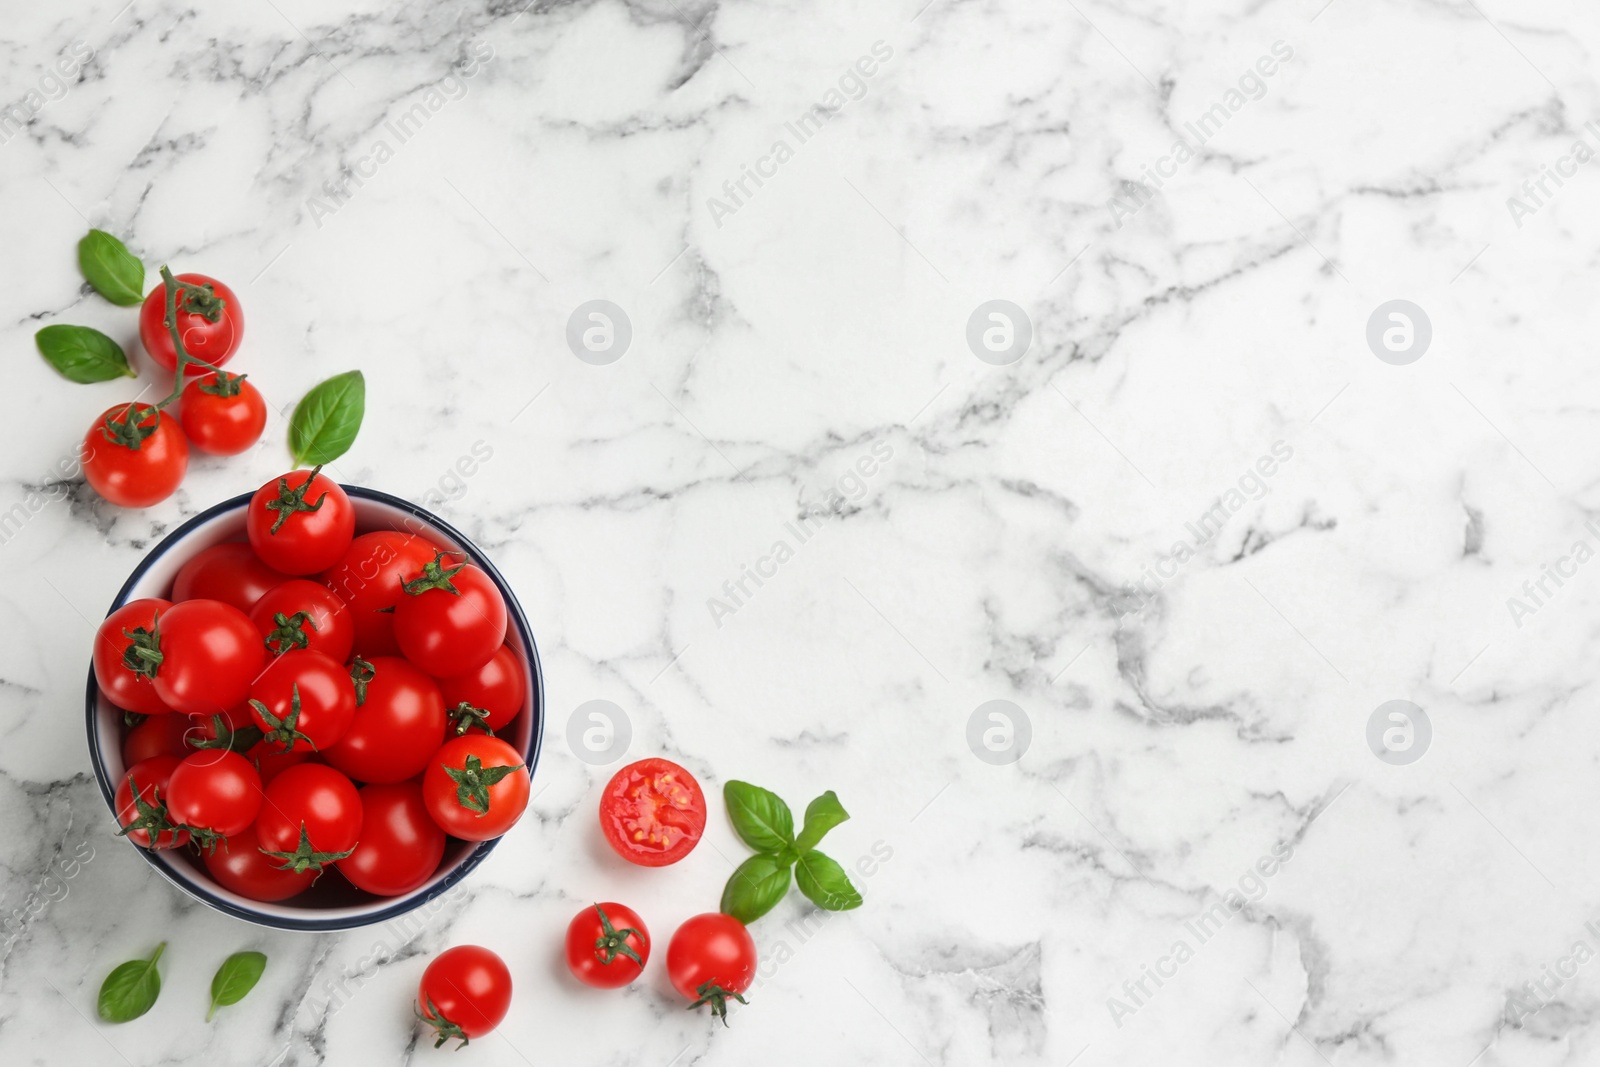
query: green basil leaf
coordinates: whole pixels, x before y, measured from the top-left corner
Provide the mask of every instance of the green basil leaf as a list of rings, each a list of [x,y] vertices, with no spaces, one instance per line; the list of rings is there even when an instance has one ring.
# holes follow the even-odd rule
[[[161,983],[157,963],[165,948],[163,941],[148,960],[137,960],[124,963],[115,968],[104,981],[98,994],[98,1014],[102,1020],[114,1023],[126,1022],[143,1015],[151,1008],[159,995]]]
[[[219,1007],[232,1005],[240,1001],[254,988],[261,976],[267,963],[267,957],[259,951],[241,951],[230,955],[219,968],[211,983],[211,1005],[206,1017],[209,1022]]]
[[[78,244],[78,255],[80,268],[85,278],[95,290],[112,303],[122,306],[139,305],[145,297],[143,291],[145,272],[142,262],[130,253],[122,241],[106,231],[92,229]]]
[[[724,790],[725,801],[735,830],[746,843],[758,851],[776,852],[794,841],[792,813],[786,803],[773,792],[736,780],[726,782]]]
[[[42,355],[56,370],[71,381],[85,384],[110,380],[121,377],[137,377],[136,373],[129,365],[123,350],[111,337],[91,328],[57,323],[43,328],[36,333],[36,343]]]
[[[850,818],[833,791],[829,790],[812,801],[805,811],[803,828],[795,844],[796,849],[803,853],[814,848],[828,831]]]
[[[749,924],[767,913],[780,902],[787,893],[790,883],[790,869],[770,853],[756,853],[743,862],[730,877],[722,894],[720,911],[737,919],[742,923]]]
[[[814,850],[802,854],[797,862],[795,873],[796,882],[803,893],[822,909],[834,911],[849,910],[861,906],[863,899],[840,865],[829,857]]]
[[[350,371],[330,378],[317,385],[299,402],[292,416],[289,429],[290,450],[297,463],[307,467],[326,464],[345,454],[351,446],[361,425],[365,406],[365,383],[361,371]]]

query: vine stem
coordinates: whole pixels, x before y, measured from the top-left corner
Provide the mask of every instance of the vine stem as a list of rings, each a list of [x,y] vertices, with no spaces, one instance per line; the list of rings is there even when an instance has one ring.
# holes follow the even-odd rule
[[[165,290],[165,321],[174,345],[177,361],[173,391],[155,406],[159,412],[179,398],[184,387],[188,366],[193,365],[214,373],[219,372],[219,368],[190,355],[186,350],[177,322],[177,303],[180,292],[194,291],[204,293],[203,289],[175,279],[168,266],[163,265],[160,270]]]

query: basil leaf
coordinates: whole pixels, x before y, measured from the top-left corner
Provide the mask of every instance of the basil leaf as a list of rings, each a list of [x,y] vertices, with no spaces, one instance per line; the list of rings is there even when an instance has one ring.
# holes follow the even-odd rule
[[[723,891],[719,910],[747,925],[766,914],[781,901],[788,891],[790,883],[790,868],[771,853],[757,853],[742,863],[730,877]]]
[[[136,373],[129,365],[123,350],[111,337],[91,328],[57,323],[43,328],[36,333],[36,343],[42,355],[56,370],[71,381],[85,384],[110,380],[121,377],[137,377]]]
[[[805,812],[803,829],[795,843],[796,850],[803,853],[814,848],[826,833],[850,817],[833,791],[829,790],[811,802]]]
[[[160,976],[156,965],[166,946],[163,941],[149,959],[126,962],[115,968],[104,981],[98,994],[98,1014],[102,1020],[114,1023],[126,1022],[145,1014],[153,1005],[160,991]]]
[[[243,999],[256,985],[266,967],[267,957],[259,951],[241,951],[230,955],[219,968],[211,983],[211,1005],[205,1018],[210,1022],[218,1007],[233,1005]]]
[[[725,801],[735,830],[745,842],[758,851],[775,852],[793,842],[793,820],[791,811],[783,800],[770,791],[736,780],[726,782],[724,790]]]
[[[802,854],[797,862],[795,873],[796,882],[803,893],[822,909],[833,911],[849,910],[861,906],[863,899],[840,865],[829,857],[814,850]]]
[[[363,419],[365,404],[365,383],[361,371],[350,371],[330,378],[315,386],[297,405],[291,419],[289,430],[290,450],[297,463],[307,467],[326,464],[345,454],[352,445]]]
[[[131,254],[122,241],[109,233],[92,228],[78,244],[78,255],[80,268],[85,278],[95,290],[112,303],[122,306],[139,305],[144,298],[143,290],[145,271],[142,262]]]

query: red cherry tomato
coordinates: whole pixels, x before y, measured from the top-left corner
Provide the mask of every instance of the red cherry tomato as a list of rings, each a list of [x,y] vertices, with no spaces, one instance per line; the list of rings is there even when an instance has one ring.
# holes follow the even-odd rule
[[[167,600],[148,598],[130,602],[109,615],[98,629],[92,657],[97,683],[113,704],[126,710],[148,715],[158,715],[172,711],[161,699],[152,684],[158,663],[152,658],[142,658],[132,646],[137,644],[151,651],[156,649],[156,636],[159,632],[158,616],[172,606]]]
[[[309,471],[295,471],[266,483],[253,496],[247,508],[247,532],[251,546],[266,565],[292,575],[310,575],[327,569],[340,560],[353,540],[355,521],[353,506],[342,488],[327,476]]]
[[[178,488],[188,467],[189,447],[176,418],[163,415],[151,406],[123,404],[107,409],[85,434],[79,456],[86,481],[99,495],[112,504],[129,508],[147,508],[167,498]],[[137,448],[131,447],[137,437]]]
[[[322,750],[337,743],[348,729],[356,712],[355,691],[350,674],[341,664],[324,653],[309,649],[286,652],[272,661],[250,688],[250,709],[255,722],[279,752]]]
[[[742,995],[754,980],[757,963],[756,946],[746,927],[736,919],[722,913],[705,913],[688,919],[674,932],[667,951],[668,975],[675,989],[697,1006],[708,1003],[714,1016],[726,1021],[726,1001],[730,998],[746,1003]]]
[[[698,782],[682,767],[665,759],[651,758],[628,765],[612,776],[600,799],[600,823],[606,839],[622,857],[640,866],[657,867],[677,862],[692,851],[700,839],[706,822],[706,802]]]
[[[240,741],[234,732],[243,729],[258,730],[251,707],[246,704],[225,713],[191,720],[194,724],[185,743],[188,750],[229,748],[240,752]],[[285,769],[307,761],[313,752],[304,746],[286,753],[276,741],[264,739],[242,750],[244,757],[258,770],[263,788]]]
[[[379,896],[400,896],[422,886],[437,871],[446,843],[446,836],[428,814],[420,786],[415,781],[394,784],[367,785],[359,791],[362,813],[361,836],[352,855],[337,862],[337,868],[355,887]]]
[[[509,646],[501,645],[484,665],[473,671],[440,679],[439,684],[456,733],[464,733],[473,726],[484,726],[491,730],[498,730],[509,724],[523,708],[527,692],[526,676],[522,663]],[[460,708],[463,703],[487,713],[483,718]]]
[[[269,741],[263,741],[246,751],[245,756],[256,766],[261,777],[263,788],[271,784],[277,777],[290,768],[308,762],[314,753],[303,748],[287,752],[282,751],[277,745]]]
[[[248,544],[243,542],[228,542],[204,549],[184,564],[175,577],[171,597],[175,603],[195,599],[209,599],[223,602],[248,613],[264,594],[276,586],[290,580],[290,576],[274,570],[263,563]]]
[[[436,560],[425,565],[422,576],[408,582],[394,612],[394,633],[404,656],[435,677],[449,677],[477,670],[486,663],[503,644],[508,620],[506,606],[496,586],[484,571],[468,562],[462,553],[440,553]]]
[[[396,657],[377,657],[365,663],[367,678],[357,686],[364,686],[365,696],[356,708],[351,723],[340,740],[322,751],[323,760],[356,780],[369,783],[397,783],[421,774],[440,745],[447,721],[444,704],[435,681],[404,660]]]
[[[469,1039],[485,1036],[498,1026],[509,1010],[512,988],[510,972],[501,957],[487,949],[472,944],[449,948],[433,960],[424,972],[419,986],[418,1011],[424,1021],[437,1030],[436,1049],[452,1038],[459,1040],[458,1049],[469,1043]]]
[[[275,858],[284,869],[320,871],[324,866],[351,854],[361,836],[363,821],[361,802],[354,784],[341,772],[322,764],[306,763],[283,770],[267,788],[256,826],[261,849]]]
[[[168,808],[173,822],[223,838],[230,838],[251,825],[255,820],[262,804],[262,791],[259,773],[248,760],[234,752],[221,750],[201,750],[186,756],[172,772],[168,795]]]
[[[521,754],[503,740],[485,735],[471,734],[448,741],[431,757],[423,779],[423,792],[431,816],[448,835],[471,841],[482,841],[501,836],[519,820],[528,802],[530,775]],[[464,798],[459,795],[462,786],[468,790]]]
[[[260,438],[266,422],[266,404],[259,391],[241,375],[231,375],[224,371],[219,373],[207,373],[186,384],[181,395],[180,425],[191,446],[203,452],[216,455],[236,455],[248,449]]]
[[[246,898],[263,902],[283,901],[298,895],[310,887],[317,877],[317,872],[309,870],[297,871],[280,869],[277,859],[263,854],[254,826],[249,826],[230,837],[227,848],[219,848],[204,855],[203,860],[210,876],[223,887]]]
[[[609,902],[591,906],[578,914],[568,926],[565,944],[566,962],[573,975],[586,984],[600,988],[617,988],[628,984],[638,977],[649,958],[651,942],[647,928],[636,912],[618,903]]]
[[[355,629],[352,616],[343,602],[321,583],[307,579],[291,579],[265,593],[250,611],[250,617],[271,652],[280,653],[295,648],[308,648],[323,652],[341,664],[348,659],[353,646]]]
[[[179,331],[188,354],[215,367],[223,366],[237,350],[243,337],[244,321],[241,305],[232,290],[220,281],[198,273],[183,273],[175,276],[177,280],[198,287],[209,286],[214,297],[221,301],[221,307],[206,308],[204,299],[180,290],[176,305]],[[158,365],[169,371],[176,370],[177,358],[170,331],[166,324],[166,286],[159,283],[147,296],[141,308],[139,330],[144,347]]]
[[[122,742],[123,766],[131,767],[139,762],[159,756],[185,756],[192,750],[186,743],[187,734],[196,728],[196,721],[185,715],[167,714],[151,716],[130,730]]]
[[[400,531],[387,530],[367,533],[356,536],[340,561],[320,576],[320,580],[346,603],[351,612],[355,627],[355,649],[365,658],[399,654],[399,646],[394,638],[393,609],[401,596],[403,583],[422,574],[424,565],[435,558],[438,549],[424,538]]]
[[[241,610],[216,600],[188,600],[174,605],[162,613],[159,626],[160,661],[152,682],[156,694],[173,710],[192,715],[210,715],[232,709],[244,700],[267,658],[258,631]]]
[[[172,773],[181,761],[176,756],[163,755],[147,759],[131,766],[118,787],[114,800],[118,821],[127,837],[140,847],[159,849],[180,847],[188,842],[191,836],[188,830],[177,828],[166,804]],[[133,788],[136,783],[142,807],[134,802]],[[156,832],[155,841],[152,845],[151,829]],[[130,825],[138,828],[129,830]]]

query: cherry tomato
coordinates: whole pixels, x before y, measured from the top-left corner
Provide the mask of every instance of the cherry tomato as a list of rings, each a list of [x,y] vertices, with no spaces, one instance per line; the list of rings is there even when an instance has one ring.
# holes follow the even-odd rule
[[[357,668],[365,664],[364,680],[357,685],[358,694],[364,686],[364,697],[355,709],[353,719],[341,739],[321,752],[326,762],[358,781],[381,784],[400,782],[421,774],[440,745],[447,721],[444,704],[435,681],[404,660],[396,657],[377,657],[370,661],[358,661]]]
[[[473,945],[451,947],[435,958],[425,970],[419,986],[418,1015],[437,1031],[436,1049],[450,1039],[459,1039],[458,1049],[494,1030],[508,1013],[512,988],[510,972],[501,958],[489,949]]]
[[[667,966],[670,980],[679,993],[695,1003],[691,1006],[710,1005],[713,1015],[726,1023],[726,1000],[730,998],[747,1003],[741,994],[747,990],[755,977],[757,961],[756,946],[746,927],[736,919],[722,913],[704,913],[688,919],[674,932],[667,951]]]
[[[226,711],[243,702],[267,657],[258,632],[242,610],[215,600],[187,600],[169,607],[161,616],[159,627],[159,647],[161,658],[152,682],[156,694],[173,710],[192,715],[208,715]]]
[[[264,594],[276,586],[290,580],[290,576],[274,570],[263,563],[248,544],[243,542],[228,542],[204,549],[184,564],[175,577],[171,597],[175,603],[195,599],[209,599],[223,602],[248,613]]]
[[[259,732],[251,707],[246,703],[228,712],[192,720],[194,724],[185,743],[188,749],[229,749],[240,752],[258,771],[263,789],[283,770],[307,761],[313,752],[304,746],[286,753],[275,740],[263,739],[243,749],[235,732],[246,729]]]
[[[192,749],[186,744],[186,737],[196,726],[196,721],[185,715],[166,714],[151,716],[130,730],[123,741],[122,752],[124,766],[131,767],[139,762],[159,756],[186,756]]]
[[[188,466],[189,447],[176,419],[162,415],[153,407],[123,404],[107,409],[85,434],[81,449],[81,464],[86,481],[99,495],[112,504],[129,508],[147,508],[169,497],[180,485]]]
[[[168,806],[172,821],[203,832],[203,836],[232,837],[251,825],[256,819],[262,804],[262,790],[259,772],[243,756],[227,750],[201,750],[188,755],[173,769],[168,794]]]
[[[429,812],[446,834],[471,841],[481,841],[501,836],[519,820],[528,802],[530,776],[522,756],[508,743],[488,735],[471,734],[445,742],[430,759],[422,784]],[[467,790],[465,797],[457,796],[461,787]]]
[[[253,496],[247,508],[247,532],[251,546],[266,565],[292,575],[310,575],[327,569],[340,560],[353,541],[355,518],[352,504],[342,488],[327,476],[309,471],[295,471],[266,483]]]
[[[172,711],[161,699],[152,682],[158,665],[154,657],[142,657],[136,645],[150,652],[156,651],[159,628],[158,616],[172,606],[170,602],[155,597],[132,601],[111,613],[98,627],[92,658],[97,681],[100,688],[114,705],[144,715],[158,715]]]
[[[118,821],[127,837],[140,847],[159,849],[180,847],[188,842],[191,836],[188,830],[177,828],[166,804],[172,773],[181,761],[174,755],[161,755],[140,762],[131,766],[118,787],[114,800]],[[138,786],[139,804],[134,803],[133,784]],[[150,830],[157,832],[153,845]]]
[[[650,758],[625,766],[614,775],[601,795],[600,822],[606,839],[623,858],[641,866],[656,867],[677,862],[692,851],[700,839],[706,822],[706,803],[698,782],[682,767],[665,759]]]
[[[591,906],[578,914],[568,926],[565,944],[566,962],[573,975],[588,985],[600,988],[617,988],[628,984],[638,977],[649,958],[651,944],[647,928],[636,912],[618,903],[610,902]]]
[[[356,695],[350,674],[341,664],[324,653],[308,649],[285,652],[270,663],[250,688],[250,708],[256,724],[278,751],[323,750],[339,741],[348,729],[356,711]]]
[[[250,617],[271,652],[280,653],[295,648],[309,648],[324,653],[341,664],[349,658],[354,642],[354,621],[344,603],[325,586],[309,579],[291,579],[265,593],[250,611]]]
[[[219,848],[203,856],[206,869],[213,879],[226,889],[253,900],[265,902],[275,902],[289,899],[307,890],[317,878],[317,872],[285,870],[278,866],[278,860],[263,854],[254,826],[248,826],[231,837],[226,848]]]
[[[432,543],[421,537],[399,531],[386,530],[367,533],[356,536],[340,561],[320,576],[320,580],[346,603],[353,617],[355,629],[355,649],[366,658],[400,653],[394,636],[393,608],[401,596],[404,581],[420,576],[426,563],[434,559],[438,550]]]
[[[499,730],[511,722],[523,708],[527,691],[526,676],[521,662],[509,646],[501,645],[484,665],[473,671],[440,679],[439,684],[456,733],[464,733],[473,726],[483,726],[491,730]],[[487,714],[483,718],[459,706],[464,703]]]
[[[361,837],[352,854],[335,865],[355,887],[379,896],[400,896],[422,886],[437,870],[445,848],[446,835],[429,816],[420,787],[415,781],[395,784],[367,785],[359,791],[362,813]]]
[[[260,438],[266,422],[266,404],[259,391],[241,375],[231,375],[224,371],[204,374],[186,384],[181,395],[180,425],[191,446],[203,452],[216,455],[236,455],[248,449]]]
[[[283,770],[266,790],[256,829],[262,851],[278,860],[281,868],[302,871],[320,871],[325,865],[349,856],[360,838],[363,824],[362,804],[354,784],[342,773],[326,765],[306,763]]]
[[[308,762],[314,753],[303,748],[285,752],[271,741],[263,741],[245,751],[245,756],[256,766],[261,777],[263,788],[271,784],[277,777],[290,768]]]
[[[220,305],[205,299],[204,295],[180,290],[176,299],[178,326],[187,354],[214,367],[223,366],[236,352],[243,338],[244,322],[241,305],[232,290],[220,281],[198,273],[184,273],[175,275],[176,280],[198,287],[210,287],[212,296]],[[177,358],[170,331],[166,324],[166,286],[159,283],[147,296],[141,308],[139,330],[144,347],[158,365],[169,371],[176,370]]]
[[[505,603],[494,583],[483,570],[465,561],[463,554],[441,552],[436,559],[426,564],[421,576],[408,582],[394,610],[394,633],[401,650],[412,662],[435,677],[449,677],[477,670],[489,661],[504,641],[508,618]],[[453,556],[461,562],[449,562]]]

